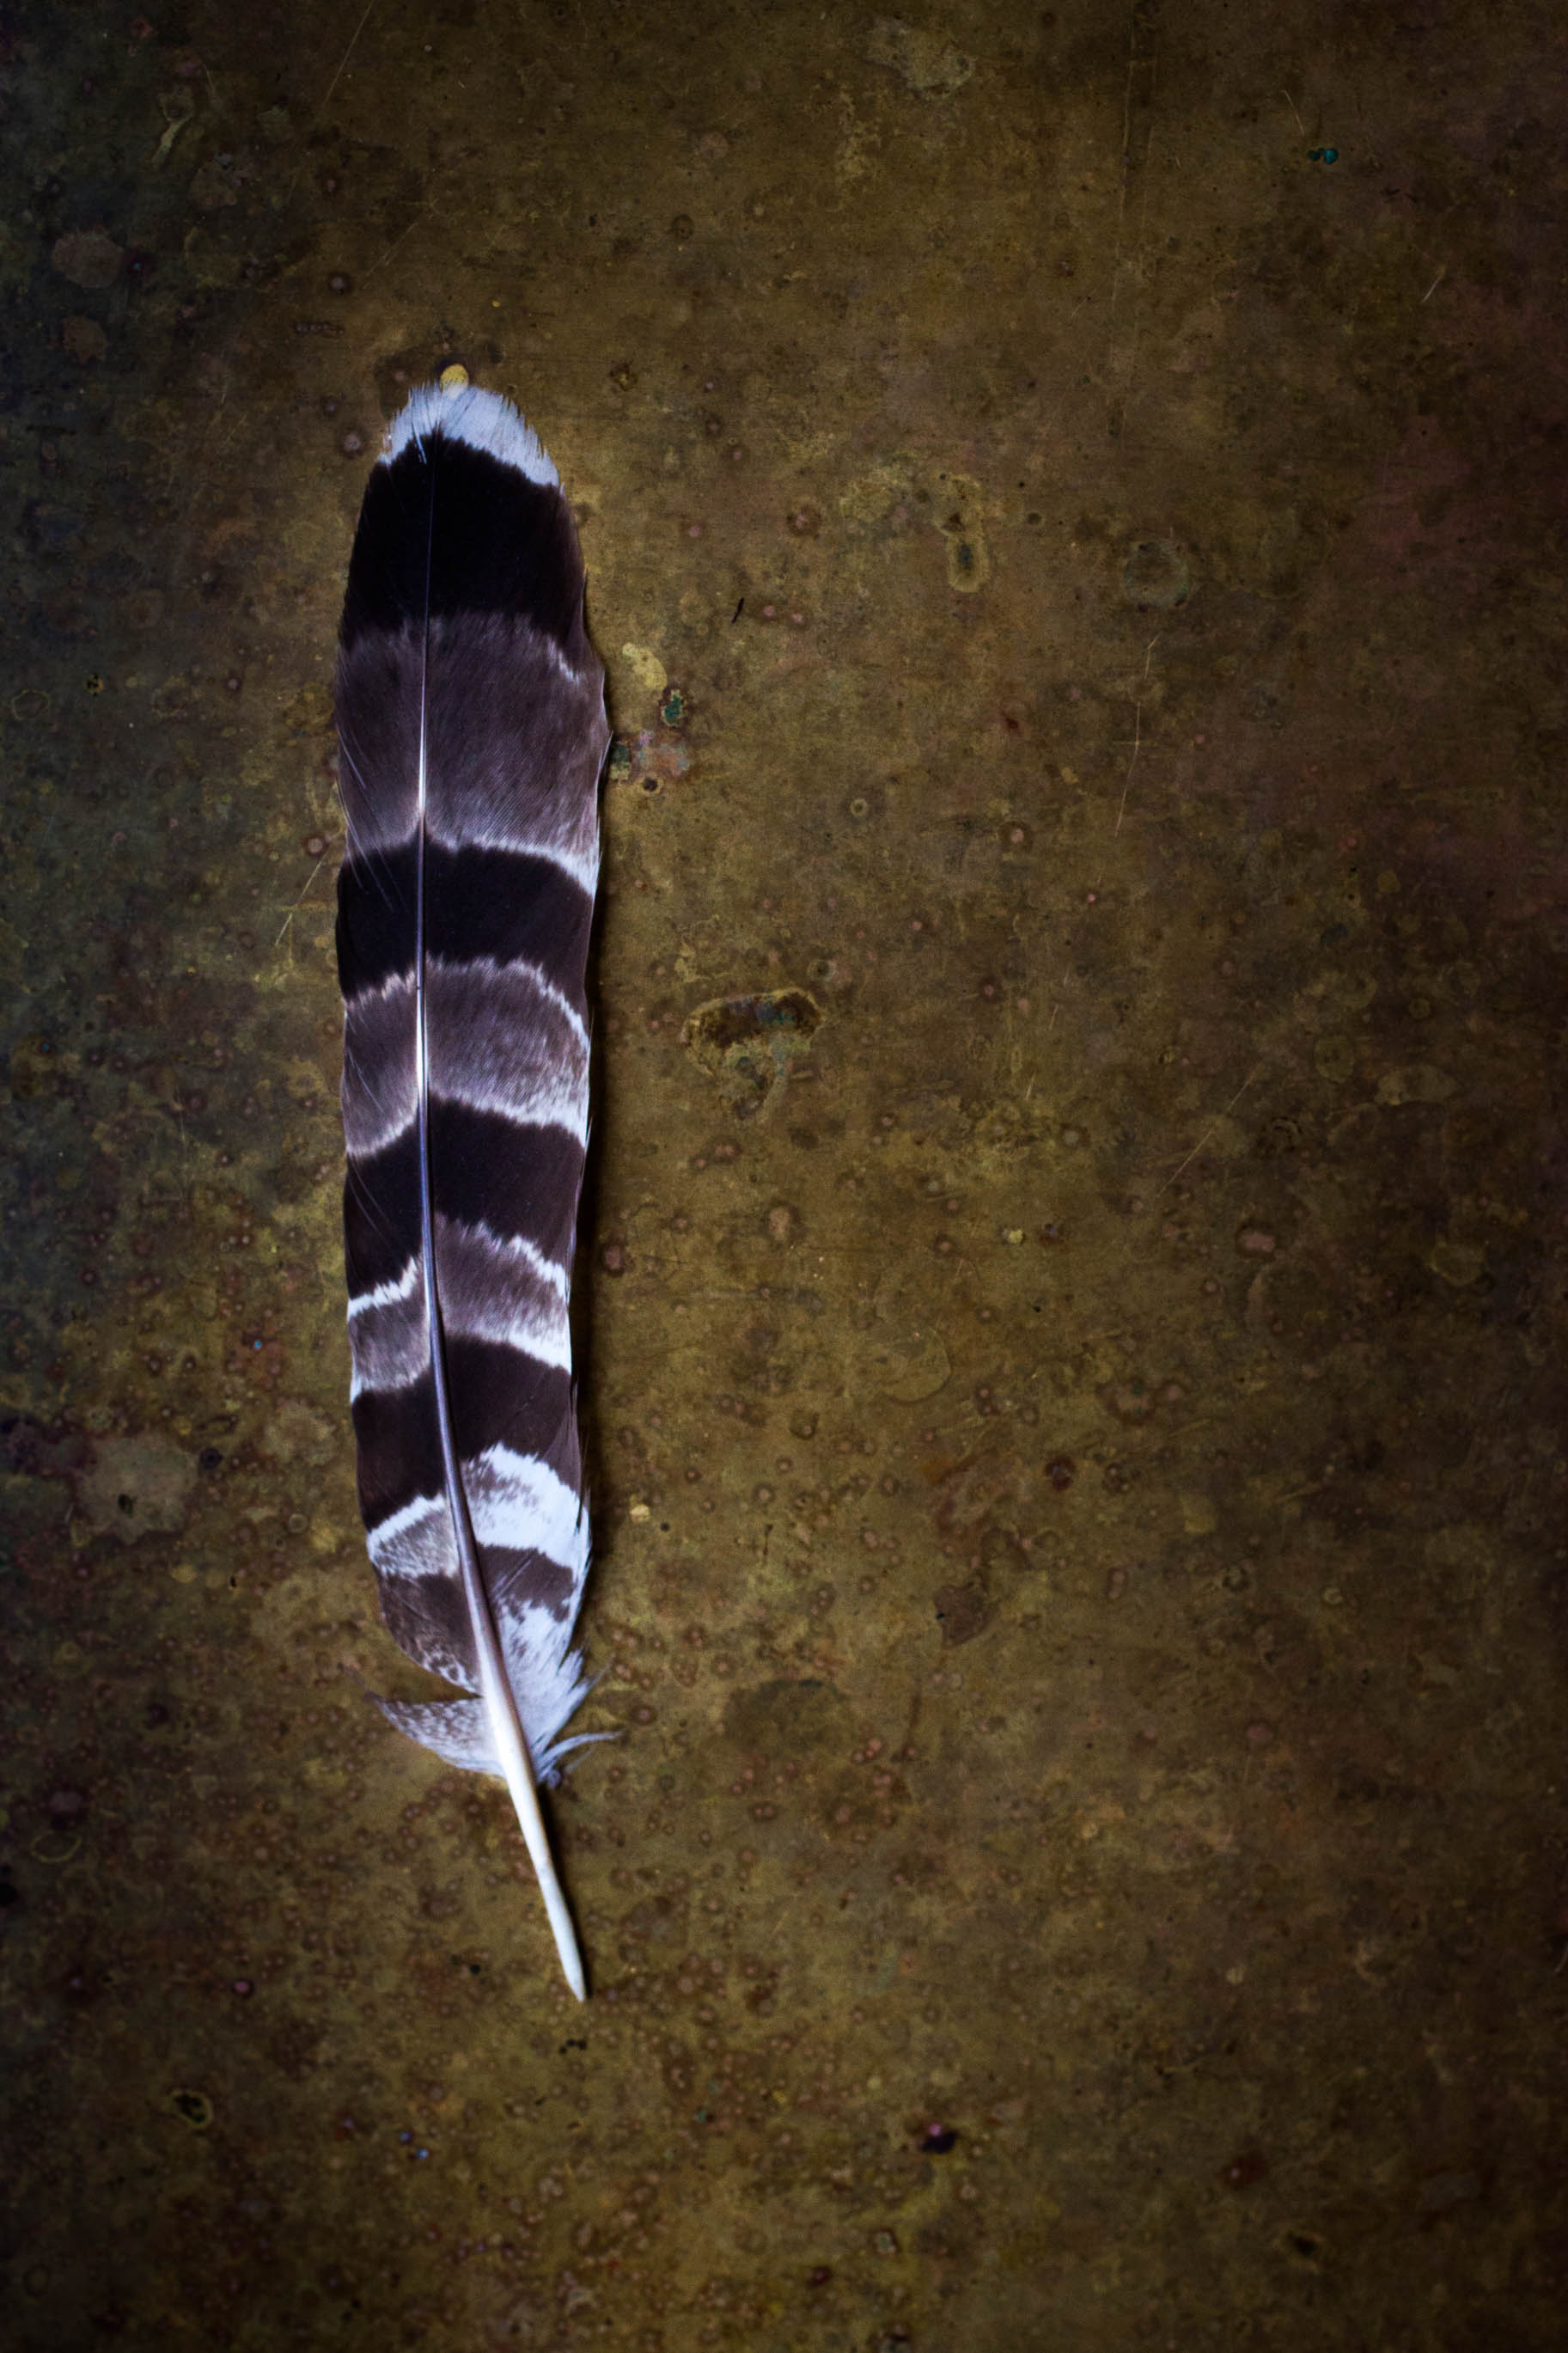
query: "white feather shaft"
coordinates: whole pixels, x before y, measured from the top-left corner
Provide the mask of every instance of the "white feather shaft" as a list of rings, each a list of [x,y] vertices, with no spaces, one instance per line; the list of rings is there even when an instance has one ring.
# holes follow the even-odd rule
[[[465,1603],[475,1639],[479,1690],[492,1739],[537,1878],[563,1973],[576,2000],[586,2000],[585,1979],[575,1930],[558,1879],[522,1730],[479,1565],[456,1449],[445,1364],[437,1268],[429,1153],[429,1081],[425,964],[425,819],[427,794],[426,725],[428,620],[421,673],[417,797],[419,828],[415,920],[416,1086],[419,1134],[421,1250],[437,1414],[446,1492],[459,1562]]]

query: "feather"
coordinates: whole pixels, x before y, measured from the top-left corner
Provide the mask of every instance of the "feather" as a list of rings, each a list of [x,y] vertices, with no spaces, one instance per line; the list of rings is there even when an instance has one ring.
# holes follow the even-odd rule
[[[572,1640],[590,1556],[569,1324],[571,1273],[588,1126],[589,1031],[585,969],[598,867],[598,783],[608,743],[602,667],[584,633],[582,557],[554,465],[515,408],[455,371],[414,394],[393,425],[366,489],[348,574],[334,690],[348,842],[339,881],[337,945],[344,1012],[345,1240],[359,1495],[385,1623],[405,1653],[467,1695],[422,1704],[379,1701],[389,1722],[451,1764],[506,1778],[569,1984],[584,1999],[583,1965],[536,1795],[584,1736],[561,1737],[587,1687]]]

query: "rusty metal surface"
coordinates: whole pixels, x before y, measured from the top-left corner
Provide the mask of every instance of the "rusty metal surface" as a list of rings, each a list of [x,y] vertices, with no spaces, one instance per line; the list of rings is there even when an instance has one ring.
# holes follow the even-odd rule
[[[1531,2353],[1562,2341],[1564,1691],[1562,90],[1535,68],[1543,12],[952,8],[933,16],[458,5],[437,9],[5,13],[5,480],[14,553],[4,617],[5,1691],[0,2014],[8,2048],[5,2335],[17,2348],[333,2344],[942,2353],[1173,2346]],[[584,2013],[563,1991],[501,1788],[446,1773],[389,1733],[363,1693],[416,1686],[378,1623],[354,1512],[339,1250],[330,647],[363,472],[400,389],[454,356],[528,408],[576,504],[616,725],[598,969],[602,1098],[584,1282],[598,1553],[584,1621],[601,1730],[553,1810],[595,1989]]]

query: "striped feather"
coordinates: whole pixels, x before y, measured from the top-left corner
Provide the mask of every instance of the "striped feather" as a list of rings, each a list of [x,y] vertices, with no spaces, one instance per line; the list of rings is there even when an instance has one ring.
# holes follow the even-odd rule
[[[590,1556],[568,1319],[571,1275],[588,1128],[589,1027],[585,972],[598,867],[598,781],[608,743],[602,669],[584,629],[582,558],[553,465],[519,414],[497,396],[447,381],[416,392],[392,427],[363,498],[340,633],[335,699],[348,841],[339,884],[337,944],[344,1008],[345,1243],[360,1501],[386,1625],[406,1654],[468,1696],[381,1705],[391,1723],[449,1763],[506,1778],[570,1984],[583,1997],[583,1967],[536,1797],[583,1736],[561,1737],[586,1688],[572,1639]]]

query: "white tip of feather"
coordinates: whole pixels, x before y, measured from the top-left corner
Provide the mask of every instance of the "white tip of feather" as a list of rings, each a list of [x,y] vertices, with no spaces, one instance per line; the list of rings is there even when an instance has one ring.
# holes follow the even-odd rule
[[[455,378],[463,373],[453,368],[439,383],[418,387],[387,430],[381,462],[392,464],[406,448],[437,430],[520,470],[529,480],[547,488],[559,486],[559,474],[535,432],[511,404],[500,396]]]

